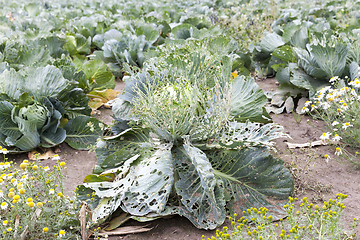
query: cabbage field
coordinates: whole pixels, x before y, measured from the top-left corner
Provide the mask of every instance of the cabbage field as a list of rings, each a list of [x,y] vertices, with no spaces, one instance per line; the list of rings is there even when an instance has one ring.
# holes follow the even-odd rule
[[[360,89],[360,1],[335,0],[299,1],[264,0],[130,1],[69,0],[9,1],[0,0],[0,151],[5,156],[0,165],[0,239],[119,239],[111,236],[125,235],[124,239],[201,239],[201,235],[218,239],[354,239],[360,235],[357,225],[360,209],[357,202],[360,198],[359,157],[360,137]],[[247,238],[237,238],[235,225],[229,216],[248,216],[259,209],[267,225],[244,231]],[[266,235],[265,228],[287,220],[291,223],[294,216],[307,218],[307,226],[299,220],[294,220],[300,227],[289,232],[280,229]],[[320,217],[309,216],[312,205],[300,213],[292,213],[307,203],[307,199],[324,206],[314,214]],[[214,232],[224,224],[235,231],[231,232]],[[244,223],[258,223],[255,218],[248,217]],[[340,202],[324,201],[331,197]],[[289,199],[292,206],[284,205]]]

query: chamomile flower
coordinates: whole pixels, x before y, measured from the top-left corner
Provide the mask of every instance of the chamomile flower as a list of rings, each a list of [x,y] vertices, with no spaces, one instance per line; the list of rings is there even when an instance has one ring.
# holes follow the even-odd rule
[[[324,157],[326,162],[328,162],[330,158],[331,157],[327,154],[325,154]]]
[[[352,80],[349,84],[350,85],[356,88],[359,88],[360,86],[360,82],[356,77],[353,82]]]
[[[322,141],[329,140],[331,133],[329,132],[325,132],[327,133],[323,133],[320,137],[320,138]]]
[[[322,109],[326,110],[330,108],[331,106],[329,103],[325,102],[321,102],[320,105]]]
[[[45,168],[44,166],[44,171],[49,171],[50,169],[47,165]]]
[[[339,124],[339,122],[338,121],[334,121],[332,124],[332,126],[335,126]]]
[[[342,139],[338,134],[334,134],[336,135],[331,139],[334,141],[340,141]]]
[[[5,148],[2,148],[0,151],[0,153],[4,154],[4,155],[10,152]]]
[[[342,152],[341,148],[337,147],[335,152],[335,156],[336,155],[338,156],[342,154]]]
[[[317,107],[317,106],[313,104],[311,106],[311,110],[309,111],[313,111],[318,108]]]
[[[60,156],[57,154],[55,154],[52,159],[53,160],[60,160]]]
[[[312,101],[306,101],[304,105],[306,107],[310,106],[312,103]]]
[[[344,102],[341,106],[341,108],[345,111],[349,108],[347,104],[347,103]]]
[[[307,107],[303,107],[301,111],[302,114],[309,112],[309,109]]]
[[[55,190],[54,189],[50,189],[49,192],[49,194],[54,194],[55,192]]]
[[[350,122],[346,122],[345,124],[344,122],[342,128],[346,130],[348,127],[353,127],[353,126]]]

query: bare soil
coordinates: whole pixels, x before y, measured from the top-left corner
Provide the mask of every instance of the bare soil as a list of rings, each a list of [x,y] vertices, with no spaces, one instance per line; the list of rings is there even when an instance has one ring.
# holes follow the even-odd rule
[[[320,203],[330,198],[334,199],[337,193],[343,193],[349,196],[344,202],[346,207],[342,222],[346,226],[351,225],[354,217],[360,217],[360,177],[359,172],[350,162],[335,157],[334,152],[334,147],[330,146],[323,146],[310,148],[294,149],[292,150],[288,148],[285,142],[300,143],[311,142],[317,140],[324,130],[324,123],[306,116],[300,121],[291,114],[282,114],[278,115],[272,115],[273,121],[283,126],[286,132],[291,138],[276,140],[276,146],[277,151],[275,155],[283,160],[285,164],[294,175],[295,185],[295,194],[299,199],[305,196],[314,203]],[[150,240],[169,239],[186,240],[201,239],[201,236],[210,237],[215,234],[215,231],[208,231],[196,229],[186,218],[176,216],[168,219],[161,219],[150,222],[151,231],[145,233],[131,234],[123,236],[113,237],[110,239],[137,240]],[[77,185],[81,184],[85,176],[92,173],[92,168],[97,162],[94,152],[82,151],[74,150],[64,143],[59,146],[61,159],[67,163],[67,169],[65,181],[65,190],[66,194],[71,194]],[[259,86],[267,91],[275,90],[277,86],[275,79],[267,79],[262,81],[258,81]],[[106,123],[111,123],[111,109],[100,109],[100,113],[96,117],[100,120]],[[19,162],[28,157],[25,153],[18,155],[9,155],[9,159]],[[144,225],[146,224],[133,221],[128,221],[125,226],[137,225]],[[124,84],[118,81],[116,89],[120,91],[124,90]],[[51,160],[45,160],[41,163],[50,166],[55,163]],[[323,156],[327,153],[332,157],[327,164]],[[360,229],[357,229],[357,239],[360,238]]]

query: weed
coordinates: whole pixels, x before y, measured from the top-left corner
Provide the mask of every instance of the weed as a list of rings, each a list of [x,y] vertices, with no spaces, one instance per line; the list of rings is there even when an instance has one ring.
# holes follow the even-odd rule
[[[350,232],[345,232],[340,223],[341,216],[346,206],[341,202],[348,196],[343,194],[337,194],[336,200],[329,199],[328,201],[324,201],[324,205],[321,207],[308,202],[306,196],[302,199],[299,210],[296,210],[295,204],[296,198],[289,197],[288,203],[283,206],[288,215],[287,219],[280,219],[279,223],[272,223],[273,219],[272,215],[267,215],[268,209],[262,207],[261,209],[251,208],[243,212],[243,216],[237,220],[237,214],[229,218],[232,228],[224,227],[222,231],[217,230],[215,235],[207,240],[222,240],[229,239],[233,240],[248,239],[257,239],[261,240],[270,239],[276,240],[291,239],[325,239],[329,240],[352,239],[356,235],[352,233],[360,221],[355,217]],[[205,239],[203,235],[203,240]]]

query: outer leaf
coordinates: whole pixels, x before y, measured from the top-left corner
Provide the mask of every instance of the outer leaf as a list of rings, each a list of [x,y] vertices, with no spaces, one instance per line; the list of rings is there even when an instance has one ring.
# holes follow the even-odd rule
[[[265,52],[270,53],[280,46],[284,45],[285,43],[282,38],[282,37],[275,33],[268,33],[261,41],[259,45],[260,45],[262,52]]]
[[[116,138],[110,139],[106,141],[99,141],[97,145],[96,152],[96,156],[99,164],[103,169],[107,169],[117,167],[121,165],[130,157],[134,156],[141,152],[143,148],[147,147],[150,140],[149,133],[145,130],[129,129],[126,131],[124,131],[116,136]]]
[[[105,202],[100,204],[93,212],[93,221],[97,221],[108,216],[120,206],[128,213],[139,216],[143,216],[149,213],[159,213],[164,210],[174,181],[173,176],[173,171],[171,151],[172,144],[161,144],[156,151],[149,151],[145,153],[134,164],[134,159],[129,159],[128,167],[122,169],[114,182],[104,183],[87,183],[83,186],[92,188],[97,196],[103,197]],[[125,161],[124,167],[127,163]]]
[[[292,36],[290,42],[293,46],[298,47],[305,49],[306,45],[309,41],[308,32],[308,27],[306,26],[301,26]]]
[[[251,148],[244,150],[205,151],[214,169],[215,176],[223,181],[227,197],[235,201],[233,207],[239,211],[238,208],[244,210],[251,207],[264,207],[268,208],[271,215],[277,219],[284,216],[285,214],[281,207],[277,206],[275,199],[285,199],[290,195],[293,190],[293,180],[289,171],[282,165],[284,163],[280,160],[274,159],[266,148]]]
[[[36,147],[40,144],[40,136],[38,132],[36,131],[32,132],[29,132],[24,134],[20,139],[16,141],[14,145],[24,151],[29,151]]]
[[[272,56],[276,57],[282,60],[289,63],[290,62],[296,62],[296,59],[293,54],[292,49],[290,46],[286,45],[285,46],[281,46],[281,47],[276,49],[272,54]]]
[[[356,62],[352,62],[350,65],[350,80],[353,81],[356,79],[354,78],[358,78],[359,74],[359,66]],[[1,119],[0,121],[1,123]]]
[[[222,224],[225,219],[225,204],[222,185],[222,181],[217,181],[214,177],[213,169],[205,154],[200,150],[186,143],[185,142],[184,148],[176,148],[173,151],[177,173],[179,177],[175,184],[175,188],[177,192],[181,197],[181,201],[184,206],[183,208],[179,209],[179,214],[186,217],[197,227],[205,229],[213,229]]]
[[[69,81],[63,77],[61,71],[52,65],[47,66],[34,69],[31,69],[28,73],[23,82],[23,90],[28,91],[30,95],[34,97],[35,100],[40,101],[45,97],[52,98],[57,98],[60,92],[65,89],[69,85]]]
[[[66,138],[67,137],[66,132],[63,128],[57,128],[56,132],[54,133],[50,131],[46,131],[41,134],[41,145],[44,147],[52,147],[57,145],[63,142]]]
[[[21,74],[20,74],[13,69],[9,70],[5,70],[0,76],[0,88],[1,92],[6,94],[11,98],[16,99],[20,98],[18,97],[23,93],[22,89],[24,86]]]
[[[70,120],[65,127],[66,133],[67,134],[65,142],[69,144],[72,147],[76,149],[88,149],[90,145],[95,145],[98,138],[102,136],[103,132],[100,126],[102,123],[98,120],[94,118],[91,118],[87,116],[80,116]]]
[[[321,80],[316,79],[310,76],[300,69],[295,69],[292,71],[292,75],[290,78],[290,83],[300,88],[303,88],[309,90],[316,90],[320,87],[326,84],[326,82]]]
[[[267,101],[267,98],[263,92],[255,82],[253,78],[249,77],[242,76],[238,76],[234,81],[232,88],[231,103],[230,108],[231,112],[230,114],[235,117],[236,121],[245,121],[248,119],[252,121],[263,122],[268,122],[268,119],[263,118],[263,108]]]
[[[287,137],[287,135],[283,133],[283,128],[281,125],[270,123],[263,125],[256,123],[250,122],[248,119],[245,123],[233,122],[229,122],[227,127],[223,134],[219,138],[219,145],[228,149],[235,148],[233,149],[254,146],[271,146],[275,144],[271,141],[275,139],[283,137]],[[209,147],[216,146],[218,140],[215,140],[213,143],[208,145]]]
[[[293,50],[296,57],[297,57],[299,66],[303,68],[306,73],[311,76],[319,79],[323,79],[327,77],[327,73],[321,69],[316,61],[313,56],[307,50],[300,48],[298,48],[294,47]]]
[[[11,113],[13,108],[12,104],[6,101],[1,101],[0,104],[0,132],[5,135],[13,139],[15,139],[19,138],[22,134],[19,130],[18,126],[12,121],[11,117]]]
[[[91,60],[80,64],[79,68],[84,71],[86,79],[89,81],[90,90],[103,90],[108,88],[112,90],[115,86],[115,78],[112,74],[112,73],[107,70],[107,66],[102,60],[96,59],[95,60]]]
[[[335,47],[330,47],[328,46],[324,47],[320,45],[312,45],[311,48],[311,52],[320,68],[327,73],[328,78],[335,76],[341,76],[344,70],[346,64],[347,54],[350,48],[350,46],[348,45],[344,45],[340,43],[336,43]]]

